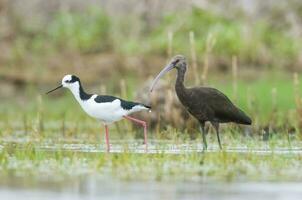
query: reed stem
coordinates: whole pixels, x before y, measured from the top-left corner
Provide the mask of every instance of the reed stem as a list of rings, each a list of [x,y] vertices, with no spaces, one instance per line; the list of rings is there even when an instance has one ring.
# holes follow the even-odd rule
[[[236,103],[238,99],[238,65],[237,56],[232,56],[232,70],[233,86],[233,98]]]
[[[199,75],[197,65],[197,60],[195,44],[195,36],[193,31],[190,31],[189,35],[190,43],[191,58],[192,62],[192,66],[194,75],[193,74],[194,78],[194,81],[196,85],[199,85],[200,83]]]
[[[209,66],[209,57],[212,50],[216,42],[216,41],[212,34],[209,34],[207,38],[206,44],[206,48],[204,60],[204,67],[202,75],[202,81],[203,85],[205,85],[207,81]]]

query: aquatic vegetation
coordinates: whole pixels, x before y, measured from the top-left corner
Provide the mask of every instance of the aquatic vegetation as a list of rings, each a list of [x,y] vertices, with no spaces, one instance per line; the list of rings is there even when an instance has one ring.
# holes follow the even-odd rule
[[[17,143],[7,142],[2,144],[0,155],[0,161],[1,165],[0,174],[2,181],[6,178],[13,177],[26,177],[30,175],[33,178],[40,180],[46,178],[55,180],[61,177],[72,178],[94,174],[104,178],[109,177],[113,179],[130,180],[169,181],[177,180],[182,181],[238,181],[264,180],[268,181],[277,180],[301,180],[302,178],[298,172],[301,167],[301,150],[294,151],[285,149],[268,151],[264,149],[262,153],[258,153],[252,150],[257,146],[247,148],[246,151],[234,150],[233,152],[228,150],[222,151],[211,151],[204,153],[195,150],[188,152],[188,147],[183,148],[180,152],[174,153],[162,144],[157,144],[158,153],[147,153],[131,152],[124,148],[118,153],[105,153],[105,148],[95,144],[66,145],[62,143],[44,145],[43,149],[40,141],[39,143],[31,142]],[[101,148],[104,152],[93,151]],[[166,153],[162,149],[168,149]]]

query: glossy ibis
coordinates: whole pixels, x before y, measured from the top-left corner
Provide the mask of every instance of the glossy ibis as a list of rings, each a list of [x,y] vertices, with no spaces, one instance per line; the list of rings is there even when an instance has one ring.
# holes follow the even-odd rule
[[[217,138],[220,149],[222,149],[219,133],[219,124],[222,123],[235,122],[233,123],[241,124],[250,125],[252,122],[250,118],[241,110],[232,103],[228,97],[218,90],[214,88],[208,87],[200,87],[186,88],[184,85],[184,78],[187,68],[187,63],[185,57],[181,55],[176,55],[169,63],[158,75],[154,80],[151,86],[150,91],[151,93],[159,78],[174,68],[177,70],[177,76],[175,86],[176,93],[180,101],[189,113],[195,117],[199,121],[201,129],[203,140],[203,148],[207,150],[207,144],[205,132],[205,122],[209,121],[214,127],[217,135]]]
[[[147,126],[146,122],[129,116],[132,113],[144,110],[150,110],[150,107],[141,103],[127,101],[117,97],[105,95],[101,95],[91,94],[86,93],[82,87],[80,79],[74,75],[67,75],[63,77],[61,85],[50,91],[46,93],[48,94],[56,90],[63,87],[68,88],[72,93],[84,111],[90,116],[99,120],[104,123],[106,134],[106,138],[107,150],[109,153],[110,149],[109,136],[108,125],[112,123],[120,120],[124,118],[135,122],[142,125],[144,129],[144,142],[147,151]]]

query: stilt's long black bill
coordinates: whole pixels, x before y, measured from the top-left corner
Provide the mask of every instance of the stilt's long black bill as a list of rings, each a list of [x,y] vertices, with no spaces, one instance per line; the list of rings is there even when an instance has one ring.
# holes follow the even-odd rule
[[[157,76],[153,81],[150,88],[150,92],[152,92],[154,87],[160,78],[169,71],[174,68],[174,64],[171,63],[167,65]]]
[[[51,90],[46,93],[47,94],[48,94],[54,91],[63,87],[63,85],[61,85],[57,87],[56,88]]]

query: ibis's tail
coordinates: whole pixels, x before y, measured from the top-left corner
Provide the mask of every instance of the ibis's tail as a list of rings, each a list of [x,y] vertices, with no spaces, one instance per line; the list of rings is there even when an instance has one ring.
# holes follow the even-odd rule
[[[240,113],[239,111],[238,123],[246,125],[251,125],[252,123],[252,121],[250,117],[241,110],[239,108]]]

